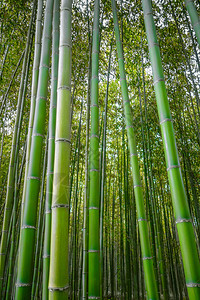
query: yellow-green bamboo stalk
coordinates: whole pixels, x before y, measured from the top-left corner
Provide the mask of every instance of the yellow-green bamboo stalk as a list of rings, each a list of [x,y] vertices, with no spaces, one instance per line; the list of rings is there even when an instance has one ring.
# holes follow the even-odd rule
[[[69,217],[69,171],[70,165],[71,135],[71,122],[70,118],[71,114],[71,18],[72,0],[61,0],[60,25],[60,33],[59,56],[58,77],[57,100],[56,128],[55,145],[55,152],[54,175],[53,184],[52,213],[52,218],[50,260],[49,291],[49,299],[68,299],[68,290],[69,286],[68,271],[68,239]]]

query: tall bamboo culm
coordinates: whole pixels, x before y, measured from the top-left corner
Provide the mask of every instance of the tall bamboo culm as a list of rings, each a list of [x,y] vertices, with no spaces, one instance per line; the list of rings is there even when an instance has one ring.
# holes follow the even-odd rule
[[[160,53],[156,34],[156,30],[153,18],[151,2],[150,0],[142,0],[144,17],[149,48],[149,52],[153,73],[154,85],[161,128],[162,135],[169,182],[170,186],[175,217],[181,250],[185,274],[186,283],[189,297],[190,299],[194,300],[200,299],[200,285],[199,281],[200,277],[200,266],[192,223],[186,195],[182,177],[178,155],[170,110],[167,95],[164,78]]]
[[[52,61],[51,84],[51,97],[50,101],[49,124],[49,130],[48,153],[47,175],[46,192],[45,215],[44,247],[43,252],[43,290],[42,295],[43,293],[43,299],[48,299],[49,297],[48,285],[49,277],[50,252],[51,223],[51,207],[52,201],[53,181],[54,165],[55,143],[55,137],[56,117],[57,95],[58,68],[59,48],[59,20],[60,12],[59,1],[54,1],[53,22],[52,47]]]
[[[120,37],[119,27],[118,23],[116,3],[115,0],[111,0],[112,6],[114,26],[116,42],[118,58],[120,75],[120,81],[121,87],[124,106],[124,111],[126,127],[127,133],[131,164],[132,172],[134,187],[134,191],[136,202],[137,214],[139,226],[140,239],[142,254],[145,281],[148,299],[158,299],[158,295],[153,266],[153,259],[150,246],[149,235],[144,204],[143,193],[140,176],[135,135],[133,127],[133,122],[128,92],[124,62],[122,45]]]
[[[50,261],[49,290],[49,299],[67,299],[68,297],[69,282],[68,273],[68,242],[69,220],[69,176],[70,162],[71,140],[71,57],[71,20],[72,0],[61,0],[60,25],[59,61],[58,70],[57,106],[56,120],[58,120],[56,123],[55,150],[54,175],[53,184],[52,213],[51,243],[50,254],[51,252]]]
[[[88,299],[100,299],[100,252],[99,219],[99,200],[100,195],[99,176],[99,118],[98,95],[98,80],[99,58],[99,16],[100,4],[99,0],[95,0],[94,8],[93,31],[92,54],[92,62],[91,69],[92,67],[91,82],[91,103],[90,107],[91,111],[91,125],[90,142],[89,159],[90,157],[89,166],[89,176],[90,180],[89,189],[89,227],[88,250]]]
[[[85,156],[85,182],[84,195],[83,222],[83,253],[82,274],[82,298],[83,300],[87,300],[88,292],[88,207],[89,191],[89,187],[88,164],[89,150],[88,152],[89,146],[89,132],[90,110],[90,89],[91,67],[91,54],[90,33],[89,23],[88,4],[88,0],[87,0],[87,4],[88,24],[88,41],[89,47],[88,45],[89,53],[88,72],[87,85],[88,83],[87,92],[87,99],[86,120],[86,135]]]
[[[38,80],[41,49],[42,27],[42,20],[43,4],[43,0],[38,0],[37,9],[36,29],[35,34],[35,46],[34,57],[33,68],[32,81],[31,100],[30,115],[29,120],[28,135],[27,142],[26,161],[25,172],[24,181],[24,185],[22,199],[22,206],[21,211],[22,209],[21,217],[22,219],[23,213],[23,209],[25,197],[26,187],[26,183],[28,170],[30,153],[31,142],[33,125],[35,110],[36,99],[37,93]]]
[[[30,299],[33,275],[34,257],[34,253],[35,237],[37,214],[39,190],[40,190],[41,162],[42,155],[45,124],[46,108],[48,89],[49,63],[50,63],[51,36],[52,28],[53,0],[47,0],[44,21],[41,55],[38,84],[33,130],[28,171],[26,186],[26,191],[23,216],[20,232],[19,253],[17,275],[16,290],[15,299]]]
[[[194,30],[196,34],[197,40],[199,44],[200,47],[200,18],[198,14],[195,6],[193,0],[184,0],[185,4],[185,5],[190,16],[191,22]]]
[[[19,92],[18,96],[17,109],[14,129],[10,159],[8,176],[7,185],[7,189],[5,206],[1,240],[0,247],[0,297],[1,297],[3,277],[4,277],[4,272],[6,256],[7,245],[8,237],[9,226],[10,226],[12,210],[14,202],[14,183],[15,179],[16,157],[16,150],[19,144],[19,134],[22,121],[22,114],[24,102],[25,90],[26,89],[25,85],[26,71],[29,54],[29,51],[31,39],[31,31],[35,13],[35,8],[36,2],[35,0],[32,11],[31,20],[29,26],[27,37],[26,47],[23,62],[21,78]]]

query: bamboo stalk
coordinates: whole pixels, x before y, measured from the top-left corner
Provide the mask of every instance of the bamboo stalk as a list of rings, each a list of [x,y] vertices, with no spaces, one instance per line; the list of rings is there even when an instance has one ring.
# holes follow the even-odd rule
[[[99,15],[100,5],[99,0],[95,0],[94,10],[93,29],[92,56],[92,62],[91,66],[92,70],[91,79],[91,103],[90,107],[91,111],[91,123],[90,146],[89,154],[90,156],[89,169],[90,173],[89,178],[90,178],[89,193],[89,228],[88,251],[88,299],[100,299],[100,255],[99,251],[100,247],[99,232],[99,199],[100,194],[99,181],[99,118],[98,95],[98,79],[99,57]]]
[[[57,96],[57,90],[58,70],[59,48],[59,22],[60,16],[59,5],[59,1],[54,1],[53,15],[53,19],[52,48],[52,61],[51,84],[51,97],[50,101],[49,122],[48,158],[47,171],[46,195],[45,204],[45,219],[44,238],[43,261],[43,280],[42,295],[43,299],[48,299],[49,295],[48,286],[49,276],[50,254],[50,248],[51,226],[51,208],[53,192],[53,180],[54,166],[55,144],[55,138],[56,118]]]
[[[192,0],[184,0],[187,10],[190,16],[191,22],[194,30],[196,34],[196,36],[200,47],[200,19],[197,12],[196,8]]]
[[[150,56],[153,71],[154,85],[161,128],[168,174],[168,177],[171,190],[173,207],[174,207],[175,220],[177,227],[183,262],[187,287],[190,300],[191,299],[198,299],[200,296],[199,280],[200,276],[200,264],[197,252],[191,218],[184,186],[183,183],[175,138],[167,95],[166,90],[160,54],[159,48],[156,35],[156,30],[152,14],[151,0],[143,0],[143,9]]]
[[[35,111],[32,140],[30,154],[30,161],[28,171],[26,191],[24,209],[20,233],[19,252],[16,289],[15,299],[25,298],[23,299],[30,299],[33,273],[35,236],[37,212],[38,200],[40,185],[41,162],[43,146],[43,141],[45,125],[45,120],[48,85],[48,79],[50,55],[52,21],[53,4],[53,0],[47,0],[46,5],[43,34],[43,39],[41,53],[40,67],[38,83],[37,96]]]
[[[35,2],[32,10],[32,14],[27,36],[27,40],[24,58],[23,62],[21,79],[19,92],[18,96],[17,109],[15,123],[14,131],[12,141],[12,145],[10,159],[7,186],[6,200],[4,212],[3,226],[1,239],[0,250],[0,296],[1,294],[1,288],[5,266],[6,250],[8,238],[8,231],[12,210],[14,198],[14,178],[16,163],[15,165],[17,148],[19,144],[19,133],[22,121],[22,114],[24,102],[25,92],[23,91],[27,88],[24,85],[25,77],[27,83],[27,66],[29,69],[29,63],[28,58],[30,58],[29,53],[29,49],[31,41],[31,30],[34,18],[35,8]],[[28,66],[27,64],[28,61]]]
[[[69,286],[68,269],[68,242],[69,220],[69,167],[70,163],[71,137],[71,85],[71,18],[72,0],[61,0],[60,27],[59,61],[58,72],[57,105],[57,111],[56,120],[60,120],[56,122],[55,152],[54,173],[53,186],[52,211],[51,247],[50,251],[51,255],[50,260],[49,291],[49,299],[67,299]]]

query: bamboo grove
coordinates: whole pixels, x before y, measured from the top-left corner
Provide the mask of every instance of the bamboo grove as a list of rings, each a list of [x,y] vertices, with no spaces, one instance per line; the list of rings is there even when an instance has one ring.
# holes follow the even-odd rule
[[[0,277],[0,299],[26,300],[31,299],[149,299],[154,300],[185,299],[200,300],[200,127],[199,94],[200,88],[200,3],[196,0],[153,1],[149,0],[35,0],[23,1],[5,0],[0,2],[0,58],[1,62],[0,71],[1,100],[0,107]]]

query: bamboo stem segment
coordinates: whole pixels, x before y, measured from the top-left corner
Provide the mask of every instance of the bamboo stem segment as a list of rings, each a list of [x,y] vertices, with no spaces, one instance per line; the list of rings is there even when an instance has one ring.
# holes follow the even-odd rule
[[[52,213],[51,246],[49,285],[49,299],[67,299],[68,297],[69,282],[68,275],[68,245],[69,211],[69,169],[70,165],[71,135],[71,122],[70,118],[71,114],[71,18],[72,0],[61,0],[60,25],[59,61],[58,70],[57,104],[56,125],[55,148],[54,173],[53,184]]]
[[[156,96],[158,111],[160,122],[167,168],[169,182],[170,186],[175,217],[183,261],[184,268],[187,288],[189,297],[191,299],[200,299],[200,288],[199,284],[200,274],[200,266],[192,223],[189,209],[181,172],[175,137],[166,89],[165,84],[159,47],[156,34],[156,30],[153,18],[151,0],[142,0],[145,24],[149,48],[149,53],[153,72],[154,84],[154,88]]]
[[[99,226],[99,200],[100,195],[99,176],[99,118],[98,95],[98,80],[99,58],[99,15],[100,5],[99,0],[95,0],[94,12],[93,27],[92,57],[92,67],[91,82],[91,123],[90,146],[89,154],[90,156],[89,169],[90,173],[89,176],[90,180],[89,191],[89,228],[88,251],[88,299],[100,299],[100,256],[99,249],[100,251]]]
[[[34,256],[35,235],[38,203],[38,199],[40,187],[41,163],[43,148],[43,143],[45,124],[46,106],[48,90],[48,80],[50,56],[51,40],[53,5],[53,0],[47,0],[46,5],[44,24],[42,45],[37,94],[36,104],[31,147],[30,154],[30,161],[28,171],[24,210],[20,232],[19,253],[15,299],[30,299],[31,295],[31,289],[33,276]]]

